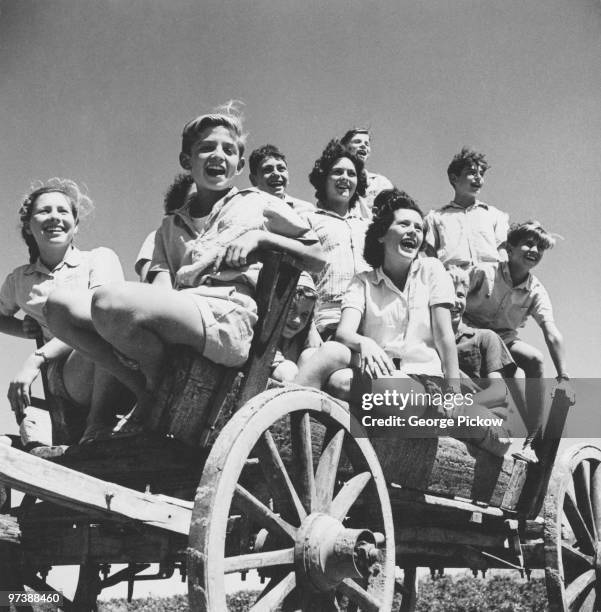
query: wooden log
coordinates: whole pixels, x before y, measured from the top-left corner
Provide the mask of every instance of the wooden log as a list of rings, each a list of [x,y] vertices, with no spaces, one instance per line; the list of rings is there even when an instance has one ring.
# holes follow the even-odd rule
[[[20,491],[57,504],[83,511],[90,510],[108,518],[113,517],[137,521],[178,533],[187,534],[189,529],[191,515],[192,503],[160,495],[154,495],[143,493],[112,483],[106,482],[35,457],[21,451],[0,445],[0,481],[10,485]]]
[[[451,438],[443,437],[428,439],[379,439],[372,441],[386,478],[390,482],[407,488],[450,497],[456,496],[469,500],[481,502],[497,507],[501,505],[512,474],[513,459],[501,459],[473,446]]]

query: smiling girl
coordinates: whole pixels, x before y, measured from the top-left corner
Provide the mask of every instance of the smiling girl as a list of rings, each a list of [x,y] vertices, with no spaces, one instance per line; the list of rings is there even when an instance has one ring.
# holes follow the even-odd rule
[[[43,365],[47,363],[49,387],[53,396],[83,410],[89,409],[85,436],[109,424],[100,416],[107,413],[106,406],[114,406],[115,395],[123,394],[110,376],[68,345],[53,336],[47,325],[45,307],[49,294],[59,287],[68,292],[81,291],[88,294],[88,304],[92,290],[106,283],[123,279],[121,265],[115,253],[108,248],[98,248],[91,251],[80,251],[73,244],[81,214],[92,206],[91,201],[72,180],[54,178],[32,191],[24,200],[20,208],[21,234],[29,249],[29,263],[19,267],[9,274],[0,290],[0,331],[14,336],[26,338],[43,337],[44,345],[29,356],[10,384],[8,396],[12,408],[20,421],[30,403],[30,386],[39,375]],[[14,315],[20,310],[26,315],[23,320]],[[89,311],[83,315],[89,317]]]
[[[347,151],[339,141],[331,140],[315,164],[308,178],[314,187],[317,200],[317,211],[307,214],[307,219],[319,238],[326,258],[326,263],[322,271],[314,276],[318,297],[315,313],[315,323],[320,334],[324,340],[330,339],[333,335],[340,318],[340,309],[342,297],[354,275],[368,268],[362,256],[365,234],[368,224],[356,210],[357,198],[365,194],[366,182],[362,161]]]

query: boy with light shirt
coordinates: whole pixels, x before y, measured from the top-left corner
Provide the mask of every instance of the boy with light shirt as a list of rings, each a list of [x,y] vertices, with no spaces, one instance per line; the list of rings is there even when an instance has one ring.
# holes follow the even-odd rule
[[[365,174],[367,181],[367,186],[365,196],[359,197],[357,201],[357,209],[363,217],[369,221],[372,216],[372,210],[375,198],[381,191],[393,188],[393,184],[384,176],[376,173],[370,172],[365,169]],[[341,140],[341,144],[346,148],[348,152],[359,158],[365,166],[371,153],[371,136],[369,130],[364,128],[353,128],[344,135]]]
[[[298,213],[312,212],[316,209],[311,203],[293,197],[287,194],[287,190],[289,183],[289,172],[286,157],[275,145],[267,144],[252,151],[249,160],[250,180],[252,185],[263,191],[283,200]]]
[[[468,268],[479,263],[503,261],[507,259],[504,247],[508,228],[508,215],[500,210],[477,199],[484,184],[484,174],[490,168],[484,154],[464,147],[452,160],[447,170],[448,178],[455,192],[453,200],[441,209],[430,211],[425,219],[427,228],[426,239],[434,253],[445,266],[452,265]]]
[[[468,295],[465,318],[474,327],[491,329],[497,332],[505,343],[517,365],[526,374],[526,403],[531,419],[524,448],[516,457],[531,462],[538,461],[531,445],[541,427],[544,409],[543,356],[540,351],[519,339],[517,329],[523,326],[529,316],[533,317],[541,329],[557,372],[557,380],[568,396],[574,398],[565,364],[565,351],[563,339],[554,321],[551,302],[544,287],[531,271],[541,260],[545,250],[554,246],[555,238],[536,221],[530,221],[512,225],[507,237],[508,262],[482,263],[471,271],[470,291]]]

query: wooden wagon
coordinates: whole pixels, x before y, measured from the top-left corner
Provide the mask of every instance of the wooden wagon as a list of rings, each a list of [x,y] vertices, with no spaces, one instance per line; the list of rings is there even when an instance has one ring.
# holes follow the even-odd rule
[[[93,611],[101,589],[125,581],[130,593],[136,580],[169,578],[177,570],[187,579],[191,610],[226,611],[225,575],[258,570],[265,587],[252,607],[252,611],[299,610],[314,612],[336,610],[345,599],[349,610],[390,611],[395,590],[402,592],[400,610],[411,610],[415,603],[416,568],[505,568],[525,572],[544,567],[551,610],[597,610],[601,605],[601,449],[580,444],[555,461],[569,402],[562,394],[554,397],[553,412],[538,451],[543,460],[536,466],[499,458],[449,438],[371,444],[367,438],[350,435],[359,427],[347,405],[317,391],[293,386],[278,386],[268,383],[269,368],[300,270],[289,256],[270,252],[265,258],[257,293],[260,316],[249,361],[241,372],[213,364],[183,349],[174,349],[151,421],[155,434],[68,448],[64,454],[50,462],[7,446],[0,446],[0,483],[4,483],[0,512],[0,591],[54,591],[46,580],[49,568],[62,565],[80,566],[76,593],[64,610]],[[54,432],[59,443],[65,421],[54,410]],[[26,494],[18,506],[11,504],[11,488]],[[141,574],[152,564],[159,564],[156,575]],[[125,564],[125,570],[111,571],[111,564]]]

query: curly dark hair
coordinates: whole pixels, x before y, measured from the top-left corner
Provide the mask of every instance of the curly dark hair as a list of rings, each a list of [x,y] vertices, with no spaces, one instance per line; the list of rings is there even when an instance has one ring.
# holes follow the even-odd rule
[[[287,164],[285,156],[275,145],[267,144],[253,150],[249,157],[249,174],[255,176],[264,160],[271,157],[282,160],[283,162]]]
[[[363,162],[346,150],[339,140],[333,139],[328,144],[319,158],[315,161],[314,166],[309,175],[309,180],[315,189],[315,196],[319,202],[325,202],[326,198],[325,187],[328,174],[336,162],[342,158],[349,158],[353,163],[357,173],[357,187],[349,204],[349,209],[354,206],[358,197],[364,197],[367,186],[367,178],[364,168]]]
[[[479,166],[483,174],[490,168],[490,165],[486,159],[485,154],[476,151],[467,147],[463,147],[459,153],[454,156],[447,169],[447,174],[450,184],[454,185],[451,176],[459,176],[464,168],[474,165]]]
[[[384,247],[379,241],[387,232],[394,220],[394,214],[396,210],[403,209],[415,210],[423,219],[423,213],[414,199],[405,192],[395,188],[381,191],[375,199],[373,209],[375,212],[373,219],[366,232],[364,248],[364,259],[374,269],[383,265],[384,261]],[[421,248],[425,247],[425,241],[423,241]]]

